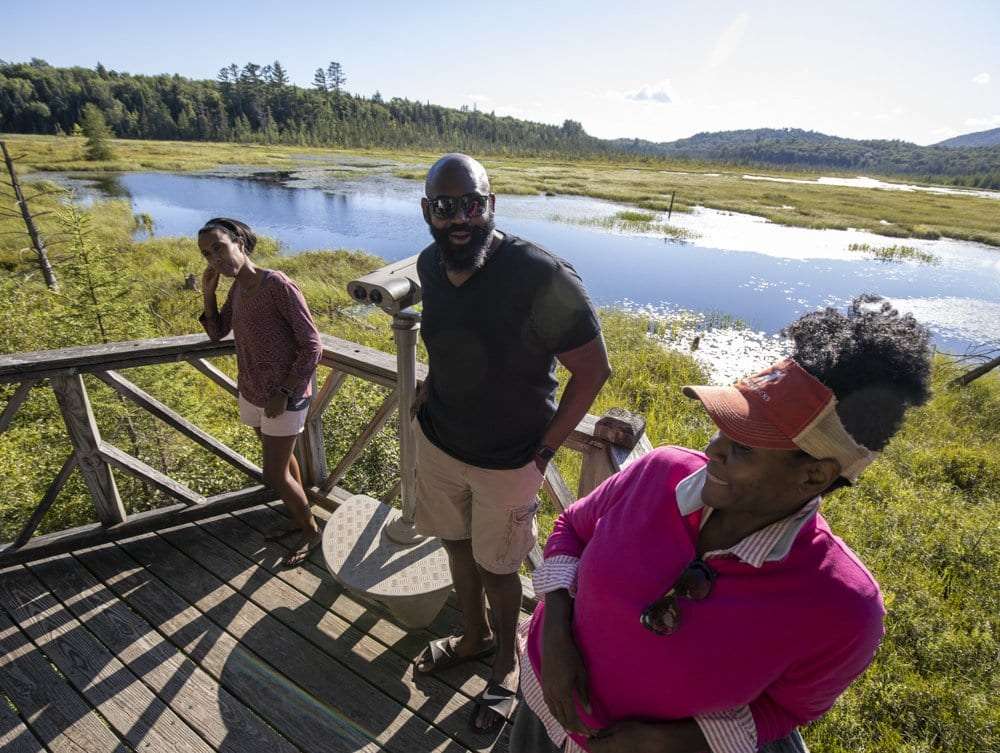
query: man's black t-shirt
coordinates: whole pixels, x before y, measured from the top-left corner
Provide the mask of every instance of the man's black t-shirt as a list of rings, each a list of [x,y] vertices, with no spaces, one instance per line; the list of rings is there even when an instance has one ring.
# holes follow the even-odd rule
[[[531,460],[556,409],[555,355],[581,346],[601,333],[597,316],[577,273],[568,263],[521,239],[507,234],[483,267],[458,288],[448,280],[435,243],[422,250],[417,266],[423,297],[422,336],[429,355],[430,381],[427,399],[419,412],[420,425],[429,440],[448,454],[473,466],[494,469],[519,468]]]

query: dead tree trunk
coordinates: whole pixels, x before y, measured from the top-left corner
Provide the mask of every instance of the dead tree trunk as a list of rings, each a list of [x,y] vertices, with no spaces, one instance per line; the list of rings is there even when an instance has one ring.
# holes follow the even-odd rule
[[[953,386],[964,386],[995,368],[1000,367],[1000,356],[999,356],[971,370],[952,380],[950,384]]]
[[[19,183],[12,158],[11,158],[4,141],[0,141],[0,147],[11,179],[10,184],[14,191],[16,201],[18,205],[34,250],[38,258],[39,264],[47,286],[53,290],[58,290],[58,284],[47,256],[45,246],[40,236]]]

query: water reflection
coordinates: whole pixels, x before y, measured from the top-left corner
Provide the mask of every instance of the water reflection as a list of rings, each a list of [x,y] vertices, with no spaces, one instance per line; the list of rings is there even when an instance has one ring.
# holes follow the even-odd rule
[[[498,198],[498,227],[536,242],[573,263],[599,305],[618,304],[628,299],[631,309],[653,312],[679,308],[697,311],[723,311],[748,322],[755,329],[774,332],[801,313],[826,305],[844,305],[860,292],[875,292],[892,299],[903,310],[912,310],[934,329],[937,345],[953,351],[1000,338],[1000,250],[960,241],[903,241],[935,254],[941,261],[936,267],[907,262],[886,264],[846,250],[850,242],[884,246],[900,241],[857,231],[822,231],[778,226],[758,218],[704,210],[691,215],[674,215],[673,221],[700,235],[688,244],[666,241],[661,237],[612,233],[605,229],[552,220],[553,215],[570,220],[608,217],[627,207],[581,197],[503,196]],[[319,169],[292,175],[291,187],[274,181],[244,178],[140,173],[104,179],[97,190],[131,198],[135,212],[152,215],[159,235],[193,235],[210,216],[227,215],[244,219],[261,234],[277,238],[288,254],[309,249],[357,248],[391,261],[417,253],[430,239],[419,209],[420,184],[383,175],[343,177]]]

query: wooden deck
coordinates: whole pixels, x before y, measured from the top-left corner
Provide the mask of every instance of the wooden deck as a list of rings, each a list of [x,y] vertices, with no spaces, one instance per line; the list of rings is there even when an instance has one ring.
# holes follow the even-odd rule
[[[432,635],[444,635],[458,624],[458,612],[449,604],[429,631],[407,632],[378,611],[347,596],[327,575],[318,556],[301,568],[283,569],[276,565],[285,547],[264,541],[265,533],[285,518],[273,506],[260,506],[0,570],[0,697],[0,749],[6,753],[140,751],[308,753],[462,751],[507,751],[508,728],[492,738],[474,733],[466,726],[472,697],[484,687],[488,665],[480,662],[432,677],[414,677],[411,662]]]

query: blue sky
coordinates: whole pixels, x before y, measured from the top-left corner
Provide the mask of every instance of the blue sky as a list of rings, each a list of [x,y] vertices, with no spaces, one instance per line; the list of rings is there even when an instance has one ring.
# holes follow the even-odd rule
[[[926,144],[961,133],[1000,127],[1000,0],[866,0],[794,0],[670,2],[620,1],[454,2],[273,2],[110,2],[106,0],[11,0],[3,11],[5,30],[0,59],[20,61],[39,56],[56,65],[96,65],[134,73],[177,73],[194,78],[213,78],[224,64],[280,60],[298,85],[310,85],[315,68],[335,59],[343,65],[351,92],[407,97],[452,106],[464,105],[545,122],[577,119],[595,136],[671,140],[702,131],[760,127],[801,127],[854,138],[898,138]]]

